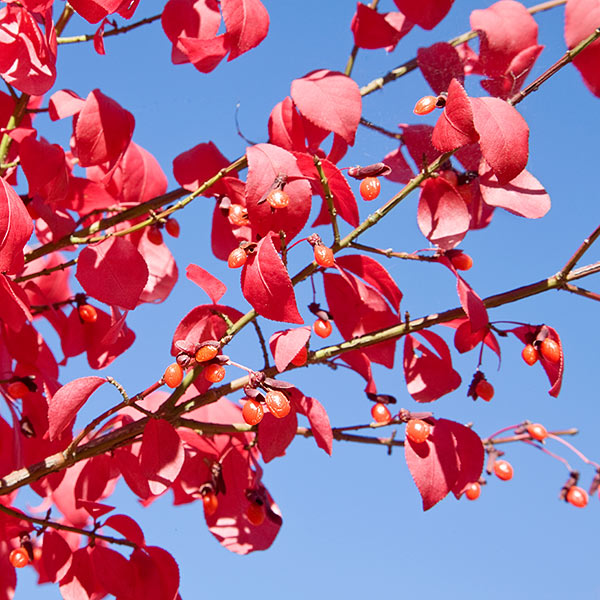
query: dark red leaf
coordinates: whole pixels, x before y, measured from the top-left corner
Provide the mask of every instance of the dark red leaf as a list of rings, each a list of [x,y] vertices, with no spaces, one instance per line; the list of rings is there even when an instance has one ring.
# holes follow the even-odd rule
[[[353,33],[355,45],[361,48],[370,49],[385,48],[389,51],[393,50],[401,38],[411,31],[413,24],[401,13],[380,13],[365,4],[357,3],[357,10],[351,22],[351,29]]]
[[[424,510],[428,510],[445,497],[455,487],[459,474],[459,466],[452,429],[448,426],[449,422],[442,419],[435,422],[429,437],[424,443],[414,443],[408,438],[405,442],[405,457],[409,469],[421,496]]]
[[[404,371],[409,394],[418,402],[430,402],[436,400],[458,388],[461,382],[460,376],[453,368],[450,353],[444,340],[435,333],[426,330],[418,332],[433,346],[433,350],[417,340],[413,335],[406,335],[404,346]]]
[[[73,553],[67,542],[60,533],[51,529],[48,529],[44,532],[42,550],[42,558],[45,572],[51,582],[55,582],[61,580],[67,573],[71,565]]]
[[[92,549],[91,556],[95,574],[104,589],[109,593],[119,598],[129,598],[133,589],[134,577],[134,573],[130,563],[122,554],[104,546],[97,545]]]
[[[407,161],[402,153],[402,145],[388,154],[383,158],[383,162],[391,168],[391,173],[384,176],[391,181],[401,183],[408,183],[414,176],[413,172]]]
[[[286,234],[286,240],[288,244],[303,228],[309,216],[311,207],[311,194],[310,185],[305,176],[299,168],[295,156],[283,148],[267,144],[258,144],[247,149],[248,171],[246,190],[246,205],[254,239],[258,236],[263,237],[272,232],[279,233],[282,229]],[[287,183],[284,188],[290,199],[287,208],[273,209],[268,202],[260,202],[270,190],[278,176],[287,177]]]
[[[283,372],[302,348],[306,346],[311,334],[311,327],[301,327],[282,331],[275,332],[269,340],[269,345],[274,358],[278,372]]]
[[[33,222],[23,203],[12,187],[8,184],[4,178],[0,178],[0,272],[5,272],[9,274],[17,273],[22,270],[24,264],[23,249],[33,232]]]
[[[479,135],[475,129],[470,101],[463,87],[457,80],[453,78],[448,89],[448,96],[445,107],[435,126],[432,136],[432,144],[441,151],[446,152],[455,150],[460,147],[478,141]]]
[[[119,104],[96,89],[91,92],[86,99],[84,105],[74,119],[74,130],[75,146],[80,166],[98,165],[106,162],[113,163],[125,152],[131,140],[135,124],[134,116],[123,108]]]
[[[408,19],[423,28],[429,30],[433,29],[446,15],[449,11],[453,3],[453,0],[422,0],[418,3],[413,0],[394,0],[397,7]]]
[[[363,352],[355,351],[343,353],[340,357],[347,364],[367,382],[365,389],[365,393],[377,393],[376,385],[372,375],[371,362]]]
[[[527,163],[529,154],[528,147],[529,129],[525,121],[515,108],[499,98],[471,98],[475,127],[480,137],[480,145],[483,156],[491,167],[498,180],[502,184],[508,183],[523,171]]]
[[[291,96],[298,109],[304,117],[319,127],[338,134],[349,144],[353,146],[355,135],[361,115],[362,106],[360,92],[358,86],[353,80],[342,73],[323,69],[312,72],[299,79],[293,81],[291,87]]]
[[[93,393],[103,384],[107,381],[104,377],[90,376],[77,379],[70,382],[61,387],[53,396],[49,401],[49,408],[48,412],[49,428],[48,430],[51,441],[55,439],[71,424],[79,410]]]
[[[472,29],[480,32],[480,42],[479,67],[483,74],[491,76],[504,75],[508,70],[511,62],[522,50],[537,45],[537,38],[538,28],[535,20],[523,4],[512,0],[502,0],[483,10],[475,10],[471,13],[470,22]]]
[[[384,295],[397,313],[402,299],[402,293],[389,273],[381,264],[371,257],[364,255],[343,255],[336,258],[338,266],[357,275]]]
[[[568,48],[571,49],[594,32],[595,28],[600,27],[600,3],[596,0],[568,0],[565,12],[565,38]],[[597,40],[574,58],[573,63],[579,71],[587,87],[595,96],[600,97],[600,72],[598,68],[600,61],[600,40]]]
[[[295,410],[293,407],[289,414],[285,417],[281,419],[274,417],[271,413],[266,413],[258,426],[258,446],[264,461],[269,462],[275,458],[280,456],[284,456],[287,448],[294,438],[297,430],[297,419]]]
[[[103,591],[95,577],[87,547],[83,547],[74,552],[71,567],[66,575],[60,582],[59,590],[64,600],[92,600],[95,593]]]
[[[186,270],[186,277],[206,292],[213,303],[217,304],[227,290],[226,286],[218,279],[209,273],[209,272],[195,264],[189,264]]]
[[[292,388],[292,401],[299,412],[308,418],[316,444],[328,454],[331,455],[332,451],[333,434],[329,418],[325,409],[319,401],[314,398],[305,396],[298,389]]]
[[[269,16],[267,11],[260,0],[220,0],[221,8],[227,31],[228,42],[231,48],[228,61],[232,60],[260,44],[266,36],[269,28]]]
[[[445,42],[439,42],[427,48],[419,48],[417,54],[417,63],[423,75],[435,93],[438,94],[449,90],[450,83],[454,78],[463,85],[464,79],[464,69],[458,53],[455,47]]]
[[[298,311],[293,287],[288,273],[273,243],[271,236],[262,239],[258,244],[254,253],[250,255],[243,268],[241,279],[242,293],[258,314],[272,320],[301,324],[304,322]]]
[[[479,184],[483,199],[487,205],[502,208],[516,215],[528,218],[541,218],[549,211],[551,204],[550,198],[546,191],[539,181],[525,169],[511,181],[501,185],[486,164],[482,163],[480,170]]]
[[[170,423],[162,419],[150,419],[144,429],[140,457],[140,464],[142,471],[148,480],[151,493],[155,495],[162,494],[176,478],[180,471],[184,461],[184,450],[177,432]]]
[[[140,546],[144,546],[145,544],[143,532],[137,522],[127,515],[118,514],[110,516],[105,522],[103,526],[112,528],[117,531],[130,541]]]
[[[113,454],[115,462],[126,483],[133,492],[142,499],[147,499],[151,494],[148,479],[141,469],[138,457],[129,450],[124,448],[120,448],[115,450]]]
[[[105,303],[132,310],[136,307],[141,294],[147,283],[149,274],[148,267],[144,259],[134,245],[129,241],[121,237],[112,237],[96,245],[88,246],[81,251],[77,266],[76,277],[87,294]]]
[[[75,0],[73,7],[78,14],[91,23],[97,23],[108,15],[117,12],[123,3],[123,0]]]
[[[27,298],[23,290],[6,275],[0,274],[0,317],[7,327],[16,332],[20,331],[25,323],[33,320],[29,307]]]
[[[445,250],[452,249],[461,242],[469,229],[471,218],[465,202],[454,186],[442,177],[429,179],[424,182],[420,196],[417,214],[417,222],[422,233],[433,243]]]
[[[411,157],[414,161],[419,171],[430,164],[440,156],[440,151],[435,148],[431,142],[431,138],[433,131],[433,127],[425,124],[417,125],[401,125],[403,130],[402,139]]]

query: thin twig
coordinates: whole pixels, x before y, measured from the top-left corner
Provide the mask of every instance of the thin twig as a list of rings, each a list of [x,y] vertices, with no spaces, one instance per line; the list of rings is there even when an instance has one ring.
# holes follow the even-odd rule
[[[74,258],[64,263],[43,269],[37,272],[26,275],[20,276],[13,279],[14,282],[19,283],[33,279],[43,276],[49,275],[57,271],[63,271],[68,268],[77,264],[78,258]]]
[[[321,160],[318,156],[314,155],[313,160],[319,176],[321,185],[323,187],[325,198],[327,204],[332,226],[334,238],[334,246],[338,244],[340,239],[339,228],[337,221],[337,211],[334,204],[333,194],[332,194],[327,177],[324,172]]]
[[[400,142],[403,138],[403,134],[398,132],[392,132],[382,127],[377,125],[366,119],[361,117],[360,124],[368,128],[383,134],[384,135],[393,139],[400,140]]]
[[[259,324],[255,319],[253,323],[263,353],[264,363],[264,368],[266,369],[270,367],[269,353],[268,352],[265,339]]]
[[[107,37],[125,33],[139,27],[155,22],[161,18],[161,14],[158,14],[151,17],[145,18],[135,23],[123,27],[119,27],[105,32],[103,37]],[[67,37],[57,37],[57,44],[68,44],[92,41],[96,34],[82,34],[82,35]]]
[[[570,292],[596,301],[600,301],[600,294],[595,293],[584,288],[579,287],[569,283],[565,283],[561,288],[562,289]]]
[[[368,246],[355,242],[350,242],[349,247],[362,250],[363,251],[385,256],[389,258],[398,258],[408,260],[413,260],[425,262],[438,262],[437,257],[420,255],[414,253],[400,252],[394,251],[391,249],[381,249]]]
[[[563,278],[570,273],[577,263],[597,239],[600,235],[600,224],[582,243],[565,265],[559,272],[557,275],[559,278]]]

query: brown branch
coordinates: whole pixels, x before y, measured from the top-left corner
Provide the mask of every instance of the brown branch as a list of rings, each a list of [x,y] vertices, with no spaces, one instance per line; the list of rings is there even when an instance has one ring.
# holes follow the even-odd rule
[[[396,132],[392,132],[384,128],[373,123],[365,118],[361,117],[360,124],[368,128],[383,134],[384,135],[393,139],[400,140],[400,142],[403,138],[403,134]]]
[[[57,271],[63,271],[68,268],[77,264],[78,258],[74,258],[69,261],[60,264],[53,267],[46,268],[34,273],[13,278],[13,282],[19,283],[23,282],[43,276],[49,275]]]
[[[576,286],[572,284],[566,283],[560,288],[573,293],[595,301],[600,301],[600,294],[595,293],[583,288]]]
[[[587,239],[586,238],[558,274],[559,277],[563,278],[570,273],[577,263],[597,239],[600,235],[600,224]]]
[[[46,519],[37,518],[26,514],[13,508],[0,504],[0,511],[6,514],[46,528],[51,528],[57,530],[72,532],[89,537],[92,541],[98,539],[105,541],[112,544],[127,546],[135,549],[138,545],[124,538],[117,538],[100,534],[95,531],[92,531],[67,525]]]
[[[398,258],[408,260],[413,260],[425,262],[438,262],[437,257],[420,255],[413,253],[401,252],[393,251],[391,248],[387,249],[381,249],[368,246],[355,242],[350,242],[349,247],[362,250],[363,251],[385,256],[389,258]]]

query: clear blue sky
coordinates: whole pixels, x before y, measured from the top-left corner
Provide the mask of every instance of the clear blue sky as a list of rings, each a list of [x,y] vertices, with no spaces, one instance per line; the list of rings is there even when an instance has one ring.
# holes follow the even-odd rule
[[[266,465],[264,481],[283,512],[284,524],[271,550],[240,558],[223,549],[206,530],[201,504],[173,508],[170,493],[143,510],[127,489],[119,488],[120,510],[138,517],[150,544],[166,547],[180,563],[183,600],[201,597],[237,598],[252,594],[263,598],[390,597],[405,596],[457,598],[600,598],[596,550],[599,503],[596,496],[584,511],[558,501],[557,495],[568,474],[563,466],[529,447],[513,445],[504,449],[516,472],[512,482],[491,479],[477,502],[448,498],[425,514],[400,449],[388,457],[384,449],[336,442],[330,458],[309,440],[297,439],[286,456]],[[273,106],[287,95],[292,80],[320,67],[343,71],[353,42],[349,26],[356,4],[348,0],[289,2],[263,0],[271,16],[270,34],[260,47],[207,75],[170,63],[170,44],[158,23],[106,41],[107,56],[96,56],[90,43],[60,48],[58,88],[71,88],[84,97],[97,86],[136,116],[134,140],[156,156],[174,188],[171,159],[195,144],[212,140],[230,160],[244,154],[245,142],[236,135],[234,113],[238,101],[240,126],[248,139],[266,141],[268,116]],[[476,260],[467,278],[482,297],[553,275],[598,223],[596,140],[600,124],[600,101],[587,92],[577,72],[569,66],[518,106],[531,128],[529,170],[544,184],[552,199],[552,211],[541,221],[526,220],[498,210],[490,228],[469,234],[461,247]],[[499,372],[494,355],[486,354],[483,367],[497,392],[491,403],[473,403],[464,393],[477,362],[477,352],[456,358],[455,365],[464,380],[460,389],[428,407],[438,416],[471,423],[482,436],[527,418],[553,428],[580,427],[575,443],[592,458],[600,460],[598,396],[597,304],[563,292],[552,292],[491,311],[490,319],[552,324],[560,333],[567,361],[563,388],[558,400],[547,395],[548,383],[539,366],[528,368],[520,358],[521,344],[514,339],[502,340],[503,361]],[[169,346],[173,330],[183,315],[207,299],[184,277],[164,305],[141,307],[128,319],[138,338],[132,350],[104,371],[137,392],[156,379],[170,361]],[[363,395],[363,380],[349,372],[314,367],[310,376],[302,372],[289,377],[307,394],[317,397],[326,407],[335,426],[368,421],[370,407]],[[238,292],[236,276],[210,254],[210,218],[213,202],[199,198],[181,218],[182,236],[168,242],[183,274],[187,264],[194,261],[225,280],[229,288],[224,301],[244,311],[248,306]],[[415,55],[417,49],[469,30],[469,11],[492,3],[461,0],[433,33],[415,28],[390,55],[381,50],[359,52],[353,77],[362,85]],[[454,279],[437,265],[386,262],[404,294],[402,308],[415,317],[457,306]],[[392,130],[401,122],[416,122],[411,107],[429,88],[417,71],[364,99],[364,117]],[[403,203],[381,227],[367,236],[363,242],[410,252],[428,245],[416,227],[416,195]],[[538,15],[541,43],[547,45],[536,65],[534,77],[564,53],[563,8]],[[361,127],[354,147],[340,165],[375,163],[394,147],[393,141]],[[394,394],[404,408],[419,410],[406,391],[399,352],[394,370],[376,369],[379,391]],[[32,587],[32,569],[20,573],[16,598],[60,598],[57,586]],[[251,331],[246,331],[229,351],[234,359],[259,366],[262,360]],[[41,116],[36,123],[48,139],[67,147],[70,124],[46,124]],[[72,360],[62,374],[63,382],[92,373],[84,360]],[[163,3],[143,0],[134,20],[160,12]],[[94,31],[90,25],[74,17],[64,35]],[[586,488],[594,472],[569,455],[572,465],[581,470]],[[390,198],[400,188],[385,182],[381,198]],[[90,402],[89,417],[102,408],[102,395]],[[298,291],[305,318],[310,290]],[[468,88],[472,95],[484,95],[476,80]],[[394,10],[392,0],[381,0],[381,10]],[[598,260],[600,252],[594,248],[584,260]],[[451,330],[435,329],[451,344]],[[331,230],[321,227],[326,242]]]

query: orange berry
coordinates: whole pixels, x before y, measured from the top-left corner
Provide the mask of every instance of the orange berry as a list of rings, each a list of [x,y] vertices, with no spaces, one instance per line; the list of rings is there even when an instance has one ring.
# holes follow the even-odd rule
[[[225,377],[226,373],[225,368],[221,365],[213,363],[206,366],[203,371],[204,376],[206,380],[212,383],[216,383],[222,381]]]
[[[471,257],[465,253],[461,252],[453,255],[450,260],[455,269],[465,271],[471,269],[473,265],[473,261]]]
[[[275,209],[279,209],[287,207],[289,203],[290,199],[289,195],[285,191],[278,189],[274,189],[268,194],[266,199],[270,206]]]
[[[502,480],[505,481],[512,479],[513,475],[513,468],[511,464],[507,461],[503,460],[499,460],[494,463],[494,472],[497,477]]]
[[[88,304],[81,304],[78,308],[79,315],[82,321],[88,323],[92,323],[96,322],[98,315],[96,309],[92,306]]]
[[[478,499],[480,495],[481,491],[481,486],[478,482],[470,483],[464,493],[467,498],[472,501]]]
[[[431,426],[426,422],[420,419],[410,419],[406,426],[406,435],[409,439],[415,443],[424,443],[429,436],[431,432]]]
[[[583,489],[577,486],[572,486],[567,493],[566,500],[574,506],[580,508],[582,508],[586,506],[588,502],[588,496],[587,492]]]
[[[414,114],[421,116],[431,113],[436,108],[437,98],[429,95],[421,98],[417,101],[413,110]]]
[[[265,402],[271,413],[277,418],[284,418],[290,413],[291,407],[290,403],[287,397],[283,392],[276,390],[270,390],[265,397]]]
[[[211,360],[216,357],[220,349],[216,346],[211,344],[206,345],[202,346],[196,351],[195,356],[195,360],[199,363],[206,362]]]
[[[252,426],[259,424],[262,420],[264,416],[264,410],[261,403],[253,399],[249,399],[244,403],[242,410],[242,415],[246,423]]]
[[[334,262],[334,258],[333,251],[329,247],[322,245],[316,245],[314,248],[314,258],[316,263],[321,266],[326,268],[333,266]]]
[[[546,428],[542,425],[538,423],[534,423],[527,426],[527,431],[532,439],[539,441],[543,441],[548,435]]]
[[[9,561],[13,567],[18,568],[22,568],[26,566],[29,562],[29,556],[27,552],[24,547],[20,547],[12,550],[9,555]]]
[[[322,338],[328,337],[332,332],[332,326],[330,321],[325,321],[321,319],[317,319],[313,325],[313,329],[315,334]]]
[[[229,220],[233,225],[240,226],[244,226],[249,224],[247,209],[239,204],[231,204],[229,208],[228,216]]]
[[[560,361],[560,355],[561,353],[559,344],[554,340],[549,338],[545,338],[540,345],[540,350],[542,355],[544,359],[550,362],[556,363]]]
[[[537,362],[538,358],[538,352],[532,344],[527,344],[522,351],[522,358],[527,364],[531,366]]]
[[[392,416],[388,408],[385,404],[381,403],[377,403],[372,406],[371,410],[371,414],[375,422],[380,424],[387,423],[391,420]]]
[[[361,195],[363,199],[367,201],[371,201],[378,197],[380,191],[381,185],[379,179],[376,177],[366,177],[361,181],[359,190]]]
[[[247,259],[247,254],[243,249],[239,248],[234,248],[236,249],[232,250],[228,257],[228,266],[231,268],[238,268],[242,267],[245,263]]]
[[[184,373],[182,368],[179,364],[175,362],[168,366],[163,376],[163,379],[166,385],[171,388],[175,388],[179,386],[183,378]]]

